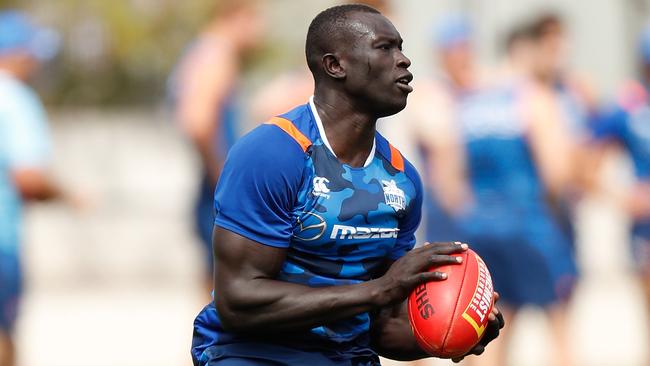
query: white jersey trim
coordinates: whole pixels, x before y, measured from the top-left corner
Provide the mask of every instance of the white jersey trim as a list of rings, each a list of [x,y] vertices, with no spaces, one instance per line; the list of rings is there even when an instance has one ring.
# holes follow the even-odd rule
[[[309,99],[309,105],[316,122],[317,127],[321,138],[324,144],[332,154],[336,157],[336,155],[331,146],[325,133],[322,121],[318,113],[314,103],[314,96],[312,95]],[[376,141],[377,140],[373,139],[373,144],[369,155],[364,163],[363,167],[369,166],[372,162],[374,158],[376,150]]]

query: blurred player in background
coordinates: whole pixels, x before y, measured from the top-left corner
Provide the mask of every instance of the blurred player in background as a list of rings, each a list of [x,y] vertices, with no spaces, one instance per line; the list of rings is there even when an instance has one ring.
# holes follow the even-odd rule
[[[572,170],[571,145],[553,90],[536,83],[531,75],[534,45],[530,36],[520,30],[509,38],[508,56],[511,69],[498,79],[480,83],[468,73],[455,78],[455,85],[465,86],[453,101],[453,107],[423,109],[423,116],[431,121],[442,111],[451,110],[446,129],[435,129],[437,136],[429,136],[425,146],[435,154],[429,158],[428,164],[433,173],[432,181],[441,206],[453,219],[462,239],[481,255],[491,270],[496,289],[502,294],[508,317],[512,319],[520,308],[530,305],[539,306],[546,310],[554,329],[555,365],[571,364],[565,352],[563,310],[575,277],[576,272],[569,239],[556,221],[547,197],[561,194],[569,184]],[[496,347],[475,362],[486,365],[505,365],[507,356],[503,338]],[[470,70],[462,62],[458,62],[458,70]],[[437,235],[433,230],[427,235]]]
[[[565,23],[559,15],[550,12],[540,15],[532,20],[528,28],[532,54],[530,60],[532,81],[540,88],[548,88],[553,94],[555,102],[560,113],[558,116],[564,125],[569,137],[570,149],[575,162],[572,170],[571,183],[555,196],[549,197],[556,218],[573,244],[575,241],[573,224],[574,210],[582,192],[590,182],[595,162],[590,153],[587,143],[590,138],[589,123],[590,119],[595,118],[597,107],[595,93],[585,77],[570,69],[567,60],[567,32]]]
[[[459,13],[446,14],[436,23],[432,33],[432,45],[441,70],[428,79],[415,82],[414,91],[410,97],[409,105],[402,114],[382,125],[380,131],[390,137],[391,141],[402,142],[400,148],[420,157],[425,191],[423,206],[424,229],[423,238],[427,241],[451,241],[458,240],[460,233],[453,218],[467,196],[466,188],[460,170],[464,156],[457,129],[457,117],[458,109],[464,99],[479,91],[485,82],[485,77],[476,62],[472,26],[468,17]],[[430,365],[432,360],[413,361],[411,365]]]
[[[528,141],[538,178],[544,191],[541,204],[548,227],[541,224],[538,219],[530,224],[536,229],[528,235],[542,237],[544,241],[538,249],[544,256],[544,261],[550,272],[552,289],[554,294],[552,302],[532,304],[542,306],[546,312],[551,330],[554,350],[552,359],[554,365],[569,366],[575,363],[568,333],[568,308],[577,278],[577,266],[575,260],[574,208],[584,187],[582,177],[589,165],[583,144],[588,140],[588,119],[595,103],[592,93],[585,82],[569,69],[567,62],[567,36],[563,20],[555,13],[546,13],[536,17],[522,28],[515,28],[510,39],[509,52],[514,68],[512,82],[520,84],[525,121],[529,124]]]
[[[22,287],[22,274],[20,257],[22,205],[25,200],[46,200],[69,197],[48,175],[47,168],[51,153],[51,146],[46,112],[39,98],[26,82],[36,71],[40,63],[54,57],[58,48],[58,35],[53,31],[35,26],[24,13],[14,11],[1,11],[0,16],[0,366],[13,366],[15,362],[15,349],[12,338]]]
[[[227,151],[239,135],[240,118],[239,105],[237,97],[242,61],[248,51],[257,46],[265,26],[256,0],[230,0],[218,2],[214,10],[215,14],[186,52],[170,79],[170,87],[175,108],[175,115],[184,133],[191,139],[201,159],[203,169],[195,210],[195,222],[197,231],[205,249],[204,256],[208,262],[205,280],[205,288],[212,288],[211,238],[214,219],[213,194]]]
[[[632,251],[635,263],[642,283],[648,309],[650,309],[650,87],[650,26],[646,26],[641,33],[639,41],[639,80],[627,82],[622,89],[616,105],[608,110],[593,126],[596,140],[608,145],[621,147],[631,158],[636,179],[631,188],[618,197],[633,220],[631,233]],[[650,366],[650,358],[645,363]]]
[[[458,110],[465,99],[470,97],[484,87],[485,78],[476,62],[472,29],[469,19],[461,14],[449,14],[437,23],[433,39],[436,55],[439,61],[441,71],[434,79],[418,82],[409,107],[405,112],[407,116],[404,122],[411,139],[418,145],[424,161],[423,168],[425,172],[427,192],[425,196],[426,239],[438,241],[457,240],[459,233],[452,218],[463,205],[463,200],[467,197],[466,184],[459,184],[462,180],[461,162],[464,156],[457,127]]]
[[[229,154],[215,194],[216,221],[213,248],[216,262],[214,299],[195,319],[192,354],[195,365],[379,365],[378,354],[400,359],[414,359],[428,357],[415,342],[405,311],[405,300],[415,286],[424,281],[446,279],[439,272],[426,272],[428,268],[459,262],[447,254],[465,251],[468,247],[459,243],[430,244],[411,251],[415,243],[414,233],[420,221],[422,194],[418,174],[410,163],[375,130],[376,119],[397,113],[405,107],[412,76],[407,70],[411,62],[402,52],[402,39],[390,21],[372,8],[361,5],[344,5],[325,10],[314,18],[307,33],[306,48],[307,61],[315,82],[314,96],[309,101],[255,129],[237,142]],[[503,325],[496,311],[490,315],[487,337],[471,353],[480,353]],[[374,236],[375,228],[384,234]]]

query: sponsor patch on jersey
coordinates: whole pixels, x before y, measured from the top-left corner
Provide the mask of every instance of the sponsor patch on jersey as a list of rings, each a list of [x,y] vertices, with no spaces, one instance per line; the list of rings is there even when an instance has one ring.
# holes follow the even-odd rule
[[[391,179],[390,181],[384,180],[381,181],[385,199],[385,203],[391,207],[397,212],[406,209],[406,201],[404,191],[398,187],[395,181]]]
[[[323,217],[319,215],[312,212],[303,212],[304,217],[301,220],[300,216],[297,220],[298,226],[297,230],[294,231],[293,236],[297,239],[303,241],[312,241],[320,239],[324,233],[327,227],[327,224],[323,218]]]
[[[333,226],[332,233],[331,231],[330,239],[371,239],[380,238],[384,239],[389,238],[396,238],[399,230],[398,228],[387,228],[365,227],[356,227],[344,225],[337,225],[339,224]]]

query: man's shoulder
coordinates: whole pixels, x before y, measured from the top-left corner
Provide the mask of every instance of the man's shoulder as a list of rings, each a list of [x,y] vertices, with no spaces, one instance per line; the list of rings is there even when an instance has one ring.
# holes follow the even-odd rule
[[[41,107],[40,100],[32,89],[23,82],[3,73],[0,73],[0,93],[3,97],[0,100],[0,105],[15,106],[33,106],[39,108]]]
[[[310,108],[309,103],[297,106],[289,111],[276,117],[277,118],[281,118],[290,121],[293,125],[307,136],[311,137],[311,129],[313,120],[313,116]]]
[[[0,113],[0,124],[4,124],[6,128],[16,131],[30,131],[32,142],[38,141],[37,136],[47,129],[47,115],[44,107],[36,92],[23,82],[3,73],[0,72]]]
[[[376,136],[376,147],[378,152],[384,159],[390,163],[391,168],[402,172],[418,186],[421,184],[419,175],[413,164],[394,146],[381,134],[377,131]]]
[[[242,150],[248,150],[255,151],[256,155],[262,155],[287,159],[287,158],[304,159],[305,154],[312,143],[313,137],[310,132],[309,115],[310,112],[306,106],[299,106],[291,111],[282,115],[270,118],[268,121],[263,122],[241,138],[232,148],[231,155],[241,155]]]

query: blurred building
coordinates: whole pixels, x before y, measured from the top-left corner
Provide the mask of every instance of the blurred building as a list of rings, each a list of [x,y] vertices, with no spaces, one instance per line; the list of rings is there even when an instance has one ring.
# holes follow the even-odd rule
[[[174,1],[130,0],[113,1],[47,0],[1,0],[0,7],[13,5],[28,9],[63,32],[65,48],[59,62],[50,68],[45,82],[41,81],[43,91],[47,92],[47,99],[58,104],[93,103],[125,104],[154,103],[162,96],[161,87],[178,53],[201,25],[213,2],[209,0]],[[636,34],[650,13],[650,0],[601,0],[597,1],[537,0],[510,1],[442,0],[433,2],[418,0],[393,1],[399,28],[406,40],[405,46],[416,73],[426,73],[433,59],[425,45],[429,42],[431,25],[444,14],[454,11],[461,11],[473,17],[477,31],[480,57],[489,64],[498,59],[497,47],[505,33],[514,23],[539,11],[550,9],[558,10],[568,21],[573,39],[572,63],[576,68],[594,76],[597,87],[607,95],[627,75],[634,71],[634,59],[629,50],[634,49]],[[262,49],[251,63],[251,75],[253,85],[261,84],[269,75],[301,60],[304,35],[296,29],[305,29],[318,10],[334,4],[335,0],[316,0],[305,2],[294,0],[260,0],[266,7],[265,13],[275,26],[268,33],[268,46]]]

